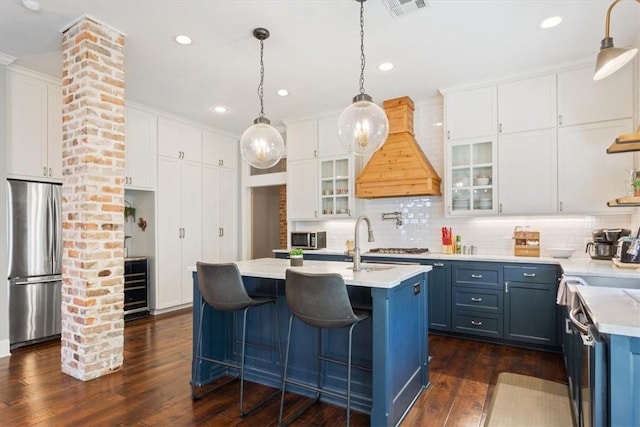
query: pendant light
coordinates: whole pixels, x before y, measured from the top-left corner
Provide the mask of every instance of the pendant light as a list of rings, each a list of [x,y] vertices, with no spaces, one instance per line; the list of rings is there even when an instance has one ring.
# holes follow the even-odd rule
[[[253,31],[253,36],[260,41],[260,83],[258,87],[258,93],[260,101],[260,112],[259,117],[254,120],[254,124],[245,131],[242,136],[240,142],[241,153],[245,160],[252,166],[259,169],[267,169],[276,165],[282,157],[284,153],[284,143],[282,137],[278,131],[270,125],[270,121],[264,116],[263,97],[264,71],[263,55],[264,45],[264,40],[268,38],[270,34],[268,30],[264,28],[255,28]]]
[[[360,5],[360,57],[361,61],[360,74],[360,91],[353,99],[352,104],[343,111],[338,120],[338,134],[341,141],[349,153],[363,156],[370,155],[379,148],[387,138],[389,130],[389,123],[386,114],[378,105],[374,104],[371,96],[365,93],[364,86],[364,71],[365,65],[364,42],[364,0],[356,0]]]
[[[600,80],[612,74],[621,68],[634,57],[638,50],[637,48],[614,48],[613,39],[609,34],[610,30],[610,17],[612,9],[620,0],[614,0],[607,10],[605,28],[605,37],[601,42],[601,46],[597,58],[595,72],[593,78],[594,82]],[[640,0],[636,0],[639,4]]]

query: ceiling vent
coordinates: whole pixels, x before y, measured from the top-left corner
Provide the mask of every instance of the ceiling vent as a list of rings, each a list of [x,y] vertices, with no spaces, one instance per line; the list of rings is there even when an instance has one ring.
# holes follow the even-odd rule
[[[441,180],[437,173],[415,139],[413,127],[414,115],[414,105],[412,100],[407,96],[384,101],[383,105],[389,121],[389,136],[380,148],[374,152],[359,176],[356,180],[356,197],[368,199],[392,197],[431,196],[441,196],[440,188]]]
[[[393,17],[401,17],[411,13],[415,12],[428,6],[428,3],[423,0],[383,0],[383,2]]]

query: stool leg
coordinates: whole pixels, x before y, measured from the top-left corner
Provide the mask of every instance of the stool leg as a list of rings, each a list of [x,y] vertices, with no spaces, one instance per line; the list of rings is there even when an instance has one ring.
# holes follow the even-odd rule
[[[199,320],[198,332],[198,338],[196,348],[196,353],[194,359],[195,365],[193,371],[191,385],[191,394],[192,400],[196,400],[196,395],[195,391],[196,387],[196,380],[199,376],[200,359],[201,353],[202,327],[204,312],[206,304],[204,301],[201,305]]]
[[[243,310],[242,342],[241,345],[242,350],[241,351],[240,378],[240,413],[243,417],[245,414],[243,407],[243,401],[244,379],[245,353],[246,351],[246,334],[247,314],[249,307],[248,307]]]
[[[281,375],[281,381],[283,377],[283,365],[282,350],[280,338],[279,323],[278,317],[277,304],[274,299],[273,306],[273,313],[274,319],[273,323],[275,328],[275,332],[276,346],[279,358],[280,367]]]
[[[282,383],[281,390],[282,388],[279,416],[278,422],[279,426],[282,426],[283,410],[285,396],[286,384],[287,367],[288,367],[289,354],[291,339],[291,333],[292,327],[293,315],[290,315],[288,324],[287,343],[285,355],[285,359],[282,377]]]
[[[356,322],[349,328],[348,349],[348,355],[347,378],[347,416],[346,423],[347,427],[351,426],[350,425],[350,414],[351,392],[351,385],[352,351],[352,334],[353,330],[356,325]]]

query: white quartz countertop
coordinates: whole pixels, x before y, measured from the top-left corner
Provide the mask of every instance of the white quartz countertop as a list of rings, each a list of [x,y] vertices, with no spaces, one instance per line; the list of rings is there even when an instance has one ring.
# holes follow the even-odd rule
[[[342,262],[305,260],[302,267],[290,267],[290,260],[286,259],[266,258],[261,259],[241,261],[236,262],[240,272],[244,276],[277,279],[284,280],[286,269],[290,268],[307,273],[337,273],[341,275],[347,285],[378,288],[392,288],[399,285],[402,281],[431,270],[432,266],[420,265],[393,265],[368,263],[364,265],[362,271],[355,272],[351,269],[352,264]],[[383,270],[370,271],[372,267],[386,268]],[[195,267],[190,267],[191,271],[195,271]]]
[[[577,258],[527,257],[497,254],[445,254],[437,252],[430,252],[419,254],[386,254],[365,252],[360,255],[371,257],[397,258],[400,262],[403,259],[421,259],[453,261],[479,261],[513,263],[546,264],[560,265],[565,275],[576,276],[605,276],[636,279],[640,282],[640,264],[635,268],[620,268],[614,265],[612,261],[602,260],[594,260],[590,258]],[[327,249],[307,251],[314,254],[344,255],[343,251]],[[275,249],[273,253],[288,253],[288,249]]]
[[[588,314],[600,333],[636,337],[640,337],[640,290],[586,286],[576,286],[575,288],[581,301],[583,302]]]

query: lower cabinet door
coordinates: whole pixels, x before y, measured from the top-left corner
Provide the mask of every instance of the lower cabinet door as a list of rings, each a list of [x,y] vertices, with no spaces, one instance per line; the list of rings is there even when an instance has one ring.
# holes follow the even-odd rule
[[[505,328],[504,339],[520,341],[548,346],[557,346],[557,320],[556,289],[555,284],[509,282],[508,289],[504,294],[505,302]]]
[[[478,312],[453,310],[453,328],[454,332],[497,338],[501,338],[503,334],[503,329],[502,314],[484,313]]]
[[[451,265],[447,263],[437,262],[429,263],[434,269],[429,273],[428,286],[428,307],[429,329],[434,330],[451,331]]]

